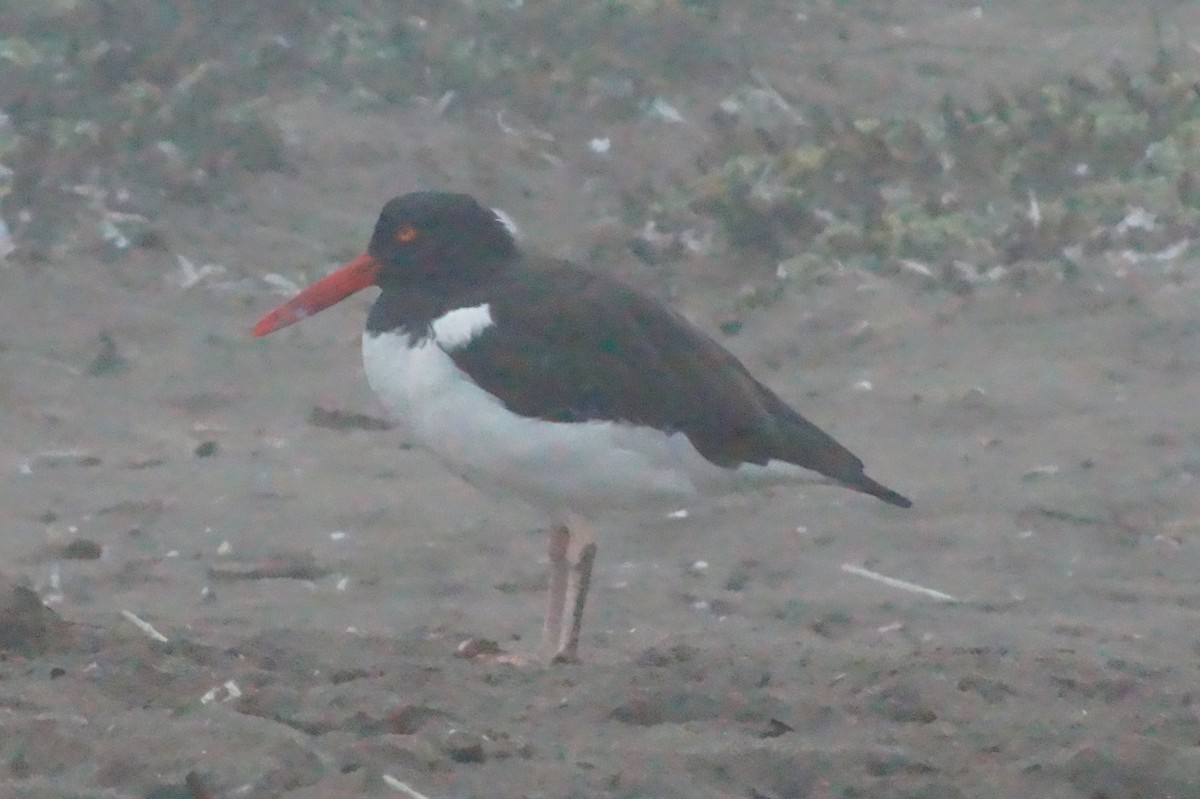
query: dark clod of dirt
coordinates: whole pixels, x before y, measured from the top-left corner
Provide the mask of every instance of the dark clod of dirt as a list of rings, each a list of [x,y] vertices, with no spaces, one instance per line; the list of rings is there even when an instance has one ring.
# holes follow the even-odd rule
[[[461,763],[483,763],[486,758],[484,747],[484,736],[459,729],[452,729],[445,737],[440,746],[453,761]]]
[[[54,611],[44,605],[38,595],[28,588],[0,581],[0,651],[13,652],[25,655],[39,654],[47,650],[56,638],[65,634],[68,626]]]
[[[384,419],[357,412],[349,412],[336,409],[330,409],[314,406],[307,420],[309,424],[313,426],[337,430],[354,430],[385,431],[390,429],[394,426]]]
[[[937,717],[936,713],[929,707],[915,687],[903,683],[886,688],[875,697],[870,706],[874,713],[888,720],[903,723],[920,723],[925,724],[933,722]]]
[[[102,555],[102,547],[99,543],[89,539],[81,538],[77,538],[66,544],[61,551],[61,555],[64,559],[85,560],[98,560]]]
[[[766,727],[758,733],[760,738],[776,738],[795,731],[793,727],[782,721],[774,718],[768,720]]]
[[[635,662],[640,666],[661,668],[676,663],[685,663],[695,658],[698,653],[694,647],[682,643],[665,650],[655,647],[648,648],[638,655]]]
[[[87,370],[88,375],[109,377],[119,375],[128,368],[128,360],[120,354],[113,336],[108,331],[102,331],[98,336],[100,347],[99,351],[92,361]]]
[[[814,633],[831,640],[839,640],[850,634],[853,628],[853,621],[849,615],[842,611],[832,611],[821,616],[810,623],[809,627]]]
[[[211,440],[202,442],[195,447],[194,452],[195,456],[199,458],[205,458],[217,454],[218,446],[217,442]]]
[[[660,724],[678,724],[694,721],[709,720],[720,716],[720,708],[717,699],[705,693],[696,691],[667,689],[660,691],[647,691],[634,696],[614,709],[609,716],[615,720],[634,726],[654,726]]]
[[[386,715],[386,728],[393,733],[401,735],[410,735],[415,733],[423,727],[429,720],[442,717],[444,713],[430,706],[408,704]]]
[[[161,785],[154,788],[146,794],[146,799],[197,799],[196,795],[185,785],[174,784],[176,785]]]
[[[227,581],[273,579],[317,580],[328,575],[332,570],[318,564],[314,556],[308,553],[282,553],[275,556],[252,562],[226,563],[208,568],[208,578],[218,581]]]
[[[456,648],[454,656],[470,660],[476,658],[503,654],[503,650],[495,640],[473,636],[461,642]]]
[[[217,796],[208,785],[208,781],[197,772],[193,771],[187,774],[182,784],[164,784],[151,789],[146,795],[148,799],[213,799]]]
[[[978,694],[989,704],[998,704],[1016,693],[1007,683],[999,680],[977,675],[972,675],[961,678],[958,683],[959,690],[966,691],[972,691]]]
[[[1194,796],[1197,785],[1190,780],[1172,780],[1169,749],[1138,741],[1126,752],[1116,755],[1092,746],[1081,747],[1062,767],[1065,776],[1075,788],[1090,797],[1104,797],[1108,799],[1130,799],[1153,796]]]

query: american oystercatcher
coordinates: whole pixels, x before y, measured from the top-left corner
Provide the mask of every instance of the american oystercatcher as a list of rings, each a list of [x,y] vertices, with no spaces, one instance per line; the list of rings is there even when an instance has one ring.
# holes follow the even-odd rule
[[[550,594],[544,625],[543,654],[559,661],[574,661],[596,547],[588,518],[613,510],[676,509],[702,498],[748,486],[812,479],[813,471],[836,483],[906,509],[911,501],[867,476],[861,460],[759,383],[731,353],[671,309],[619,282],[563,261],[522,252],[506,217],[463,194],[415,192],[390,200],[382,210],[366,252],[263,317],[254,328],[255,337],[277,331],[374,284],[382,289],[369,314],[361,345],[367,381],[414,442],[435,454],[455,473],[489,493],[520,497],[549,517]]]

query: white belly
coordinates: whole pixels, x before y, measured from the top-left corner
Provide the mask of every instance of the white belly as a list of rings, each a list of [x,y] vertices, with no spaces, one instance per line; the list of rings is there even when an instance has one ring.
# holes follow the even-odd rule
[[[572,511],[590,516],[611,509],[672,509],[687,506],[701,497],[756,483],[803,479],[814,475],[789,464],[774,463],[767,467],[720,468],[705,460],[682,434],[667,435],[654,429],[613,422],[559,423],[530,419],[513,413],[468,378],[432,338],[412,348],[404,335],[364,333],[363,358],[368,383],[414,443],[434,453],[453,471],[481,489],[497,495],[513,494],[554,516]]]

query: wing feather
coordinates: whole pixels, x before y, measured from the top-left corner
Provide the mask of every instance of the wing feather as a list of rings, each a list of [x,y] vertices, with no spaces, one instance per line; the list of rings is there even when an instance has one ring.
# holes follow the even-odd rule
[[[854,482],[862,475],[862,462],[838,442],[798,414],[752,376],[732,354],[677,313],[622,283],[557,262],[554,269],[527,269],[515,274],[488,298],[495,324],[467,344],[448,353],[473,380],[519,415],[559,422],[596,420],[621,421],[684,434],[705,458],[730,469],[742,463],[764,464],[773,459],[785,460],[843,481]]]

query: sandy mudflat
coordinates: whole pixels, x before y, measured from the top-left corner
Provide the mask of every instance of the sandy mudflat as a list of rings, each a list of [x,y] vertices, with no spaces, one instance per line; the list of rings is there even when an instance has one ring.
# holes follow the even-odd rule
[[[862,456],[872,474],[915,500],[907,513],[843,490],[811,486],[745,497],[677,519],[651,519],[604,529],[579,666],[516,666],[454,657],[457,645],[475,635],[517,652],[536,644],[545,584],[542,520],[518,504],[481,496],[371,420],[382,413],[362,379],[358,346],[368,295],[263,341],[248,337],[253,321],[281,299],[263,274],[305,283],[361,249],[384,199],[420,185],[466,189],[513,214],[535,247],[581,259],[588,252],[592,212],[612,199],[581,188],[594,166],[529,164],[485,114],[435,118],[424,106],[370,112],[330,93],[280,101],[294,170],[254,178],[224,205],[168,205],[158,220],[170,249],[133,251],[112,264],[80,257],[0,266],[0,521],[0,797],[404,797],[398,781],[429,797],[839,797],[1123,799],[1200,797],[1200,273],[1194,260],[1136,269],[1107,257],[1087,265],[1087,278],[1022,292],[1001,283],[966,296],[853,269],[745,316],[740,334],[721,339],[769,385]],[[1152,58],[1143,21],[1098,2],[1030,22],[1041,3],[1012,2],[911,11],[906,36],[929,47],[879,47],[862,68],[895,75],[890,95],[863,95],[864,109],[932,102],[920,75],[939,63],[953,88],[968,92],[1003,74],[1022,81],[1052,66]],[[743,279],[709,267],[673,280],[670,300],[711,332]],[[958,597],[953,604],[870,580],[841,567],[857,566]],[[176,255],[221,267],[184,286]],[[669,159],[685,138],[636,145],[640,157]],[[153,626],[165,642],[143,632],[123,611]]]

